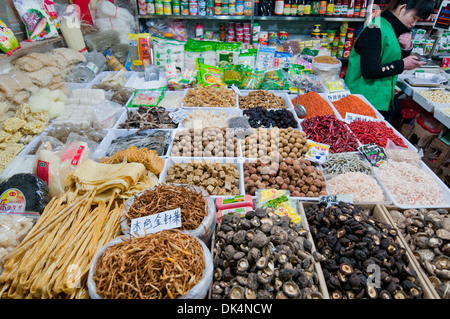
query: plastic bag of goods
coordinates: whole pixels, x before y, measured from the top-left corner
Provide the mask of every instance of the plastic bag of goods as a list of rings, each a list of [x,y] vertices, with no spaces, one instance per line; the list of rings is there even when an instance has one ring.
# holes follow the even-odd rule
[[[0,20],[0,50],[7,54],[7,55],[11,55],[12,52],[17,49],[21,47],[20,46],[15,36],[11,30]]]
[[[324,55],[315,57],[313,61],[312,66],[313,73],[317,75],[324,83],[331,81],[335,81],[339,79],[342,63],[341,61],[333,57]]]
[[[181,231],[187,234],[198,238],[209,246],[211,239],[217,220],[214,201],[205,190],[194,185],[180,184],[166,184],[159,185],[141,192],[126,200],[124,208],[124,218],[121,225],[123,235],[136,234],[130,230],[131,220],[128,216],[141,216],[138,212],[139,207],[148,200],[153,199],[161,199],[167,207],[164,211],[170,210],[172,205],[178,200],[179,194],[185,194],[186,203],[190,200],[197,198],[196,207],[187,207],[187,204],[181,203],[174,206],[181,207],[181,213],[186,215],[181,217]],[[161,198],[164,194],[168,195],[172,194],[171,198],[166,200]],[[152,211],[158,212],[164,209],[154,207]],[[147,210],[142,217],[149,216]]]
[[[214,267],[211,253],[206,245],[200,240],[177,230],[165,230],[152,234],[131,238],[119,237],[102,247],[94,256],[90,267],[87,284],[91,299],[112,299],[116,298],[137,299],[141,298],[150,299],[204,299],[207,295],[212,280]],[[120,265],[120,261],[113,256],[119,251],[130,261],[152,265],[148,270],[143,266],[137,269],[145,269],[141,274],[137,274],[138,286],[150,285],[155,288],[142,291],[132,285],[123,285],[116,281],[114,273],[118,272],[122,274],[121,279],[131,275],[130,282],[135,282],[135,268],[128,263]],[[173,245],[180,247],[184,247],[189,254],[184,253],[183,250],[173,249]],[[167,257],[168,249],[172,250],[171,256]],[[116,290],[107,288],[117,284]],[[174,285],[179,286],[177,290]]]
[[[14,0],[14,5],[26,28],[28,40],[33,41],[42,40],[54,37],[58,37],[59,23],[57,13],[55,9],[53,1],[49,0]]]

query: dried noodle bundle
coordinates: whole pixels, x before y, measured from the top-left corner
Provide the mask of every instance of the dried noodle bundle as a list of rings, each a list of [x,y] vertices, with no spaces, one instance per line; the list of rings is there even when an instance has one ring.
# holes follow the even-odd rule
[[[178,230],[165,230],[160,232],[140,237],[134,237],[127,239],[123,242],[112,246],[99,256],[95,268],[93,279],[95,283],[98,295],[105,299],[173,299],[183,296],[201,280],[206,264],[202,247],[197,239]]]

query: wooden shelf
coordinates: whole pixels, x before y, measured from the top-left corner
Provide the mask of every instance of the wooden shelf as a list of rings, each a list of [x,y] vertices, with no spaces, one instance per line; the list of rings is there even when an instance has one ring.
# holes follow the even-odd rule
[[[13,53],[9,56],[6,54],[0,54],[0,60],[6,59],[11,56],[11,57],[21,55],[35,48],[41,47],[47,45],[60,42],[63,40],[63,37],[54,37],[56,38],[52,38],[45,40],[29,42],[25,41],[20,42],[20,46],[22,47],[12,52]]]

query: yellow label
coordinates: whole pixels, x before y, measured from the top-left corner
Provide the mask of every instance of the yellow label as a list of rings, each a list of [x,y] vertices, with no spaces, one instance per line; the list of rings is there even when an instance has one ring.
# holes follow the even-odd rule
[[[24,194],[18,189],[12,188],[3,192],[0,197],[0,212],[24,212],[26,207],[26,200]]]

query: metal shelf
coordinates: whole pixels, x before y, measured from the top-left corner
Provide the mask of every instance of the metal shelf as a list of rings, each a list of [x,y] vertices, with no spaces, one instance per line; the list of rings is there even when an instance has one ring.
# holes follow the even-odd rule
[[[333,22],[331,21],[340,22],[344,21],[353,22],[364,22],[365,18],[340,17],[307,16],[254,16],[254,20],[257,21],[312,21],[318,21],[316,20],[324,21],[328,21]]]

